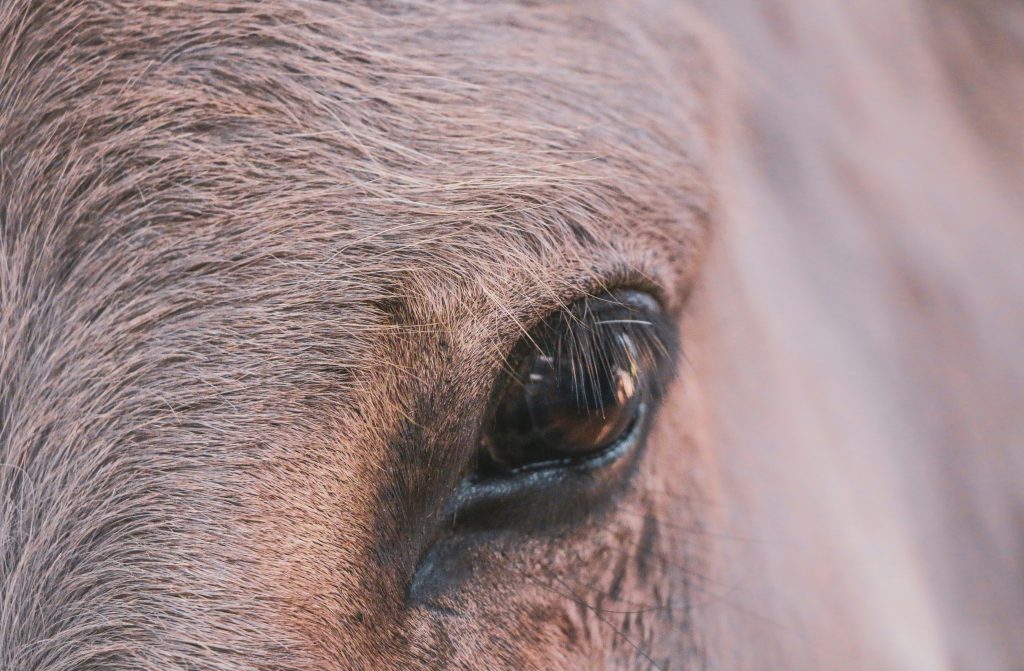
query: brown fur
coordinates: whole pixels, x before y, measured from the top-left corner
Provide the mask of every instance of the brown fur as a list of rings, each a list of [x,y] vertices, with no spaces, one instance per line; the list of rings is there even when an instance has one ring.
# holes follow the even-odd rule
[[[395,2],[144,3],[0,1],[0,669],[580,669],[1011,669],[1024,663],[1022,458],[1024,361],[1015,350],[1024,325],[1019,134],[997,103],[1021,98],[1019,49],[1007,27],[1014,7],[910,3],[712,2]],[[645,285],[680,317],[686,359],[628,490],[582,523],[541,534],[496,533],[467,541],[452,587],[421,602],[407,593],[418,562],[437,537],[436,516],[476,449],[476,434],[503,357],[529,325],[572,298],[619,283]],[[999,63],[1003,76],[976,92],[964,88]]]

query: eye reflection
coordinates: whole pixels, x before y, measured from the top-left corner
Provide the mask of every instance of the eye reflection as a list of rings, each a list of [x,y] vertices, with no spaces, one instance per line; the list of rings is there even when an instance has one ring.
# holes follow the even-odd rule
[[[666,334],[668,330],[655,301],[644,294],[630,292],[624,296],[584,300],[546,320],[528,339],[529,346],[523,347],[495,408],[491,427],[484,440],[484,460],[497,471],[511,471],[540,464],[571,462],[603,453],[631,433],[645,404],[654,400],[662,377],[659,373],[670,366]]]

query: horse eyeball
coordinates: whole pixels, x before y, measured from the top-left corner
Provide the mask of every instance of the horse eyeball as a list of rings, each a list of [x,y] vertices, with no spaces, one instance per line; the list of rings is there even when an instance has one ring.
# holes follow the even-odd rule
[[[652,297],[626,291],[624,295],[582,300],[568,309],[557,312],[533,332],[510,365],[513,371],[498,397],[485,441],[484,461],[499,471],[512,472],[523,468],[574,463],[603,454],[632,434],[645,408],[653,402],[667,351],[662,315]]]

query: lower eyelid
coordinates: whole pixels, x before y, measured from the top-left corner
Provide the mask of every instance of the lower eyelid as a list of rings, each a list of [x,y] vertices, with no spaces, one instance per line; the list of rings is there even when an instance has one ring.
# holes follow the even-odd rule
[[[453,531],[465,531],[502,528],[522,528],[537,525],[555,524],[598,512],[629,479],[637,464],[654,415],[654,408],[646,403],[625,437],[606,450],[587,459],[561,464],[540,464],[496,477],[469,476],[460,485],[447,504],[443,517],[445,526]]]

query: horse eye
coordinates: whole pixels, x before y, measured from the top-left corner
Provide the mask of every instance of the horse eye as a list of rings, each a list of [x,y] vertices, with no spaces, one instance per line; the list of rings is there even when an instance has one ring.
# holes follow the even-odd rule
[[[579,463],[607,453],[636,432],[650,405],[654,402],[667,356],[665,327],[659,306],[649,295],[630,291],[580,301],[548,318],[520,345],[496,402],[490,427],[484,438],[483,470],[507,473],[525,469]]]

